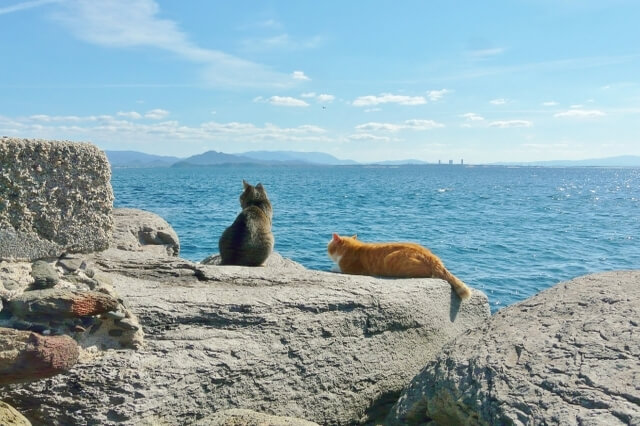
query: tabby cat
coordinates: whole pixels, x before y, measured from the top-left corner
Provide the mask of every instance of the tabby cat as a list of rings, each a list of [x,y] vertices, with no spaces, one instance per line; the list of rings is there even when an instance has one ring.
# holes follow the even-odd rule
[[[446,280],[461,299],[465,300],[471,298],[471,289],[447,270],[441,260],[426,248],[418,244],[402,242],[386,243],[367,243],[357,240],[356,236],[350,237],[340,236],[334,232],[332,239],[328,245],[328,255],[338,266],[341,272],[349,274],[405,278],[438,278]]]
[[[272,223],[272,207],[265,190],[260,182],[255,187],[243,180],[243,186],[244,190],[240,197],[241,211],[231,226],[225,230],[219,240],[219,247],[222,265],[261,266],[273,251],[274,239],[271,229]]]

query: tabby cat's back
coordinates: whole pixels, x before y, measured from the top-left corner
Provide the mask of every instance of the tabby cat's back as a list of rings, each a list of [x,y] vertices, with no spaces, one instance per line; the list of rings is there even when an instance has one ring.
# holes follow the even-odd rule
[[[327,249],[330,258],[338,265],[340,272],[349,274],[404,278],[438,278],[446,280],[463,301],[471,297],[471,289],[463,282],[448,271],[441,260],[434,254],[426,248],[418,244],[402,242],[380,243],[365,243],[358,240],[356,236],[350,237],[340,236],[334,233]]]
[[[254,186],[243,180],[243,191],[240,197],[240,202],[242,209],[230,227],[226,228],[219,240],[219,247],[222,265],[261,266],[273,251],[274,239],[271,229],[272,217],[272,207],[267,195],[266,191],[261,183]]]

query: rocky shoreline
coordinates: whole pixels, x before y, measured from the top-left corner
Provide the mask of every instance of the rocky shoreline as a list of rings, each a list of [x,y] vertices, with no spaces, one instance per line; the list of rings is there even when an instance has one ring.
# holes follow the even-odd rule
[[[168,223],[154,214],[134,209],[113,209],[109,167],[103,154],[90,144],[4,138],[0,140],[0,402],[0,424],[178,424],[227,425],[246,424],[293,425],[330,424],[640,424],[640,328],[640,271],[622,271],[591,275],[561,284],[490,316],[487,297],[478,291],[462,304],[445,281],[430,279],[389,280],[309,270],[274,253],[263,267],[217,266],[215,256],[198,264],[179,258],[179,239]]]

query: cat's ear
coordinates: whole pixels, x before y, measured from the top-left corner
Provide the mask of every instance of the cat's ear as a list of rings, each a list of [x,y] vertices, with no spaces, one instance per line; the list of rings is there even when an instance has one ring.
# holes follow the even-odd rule
[[[246,190],[250,185],[247,181],[243,179],[243,189]]]
[[[351,238],[355,240],[357,239],[357,234],[354,234]]]
[[[335,242],[339,242],[341,241],[341,237],[336,233],[333,233],[332,236],[332,240]]]
[[[261,190],[259,191],[264,191],[264,188],[261,183],[259,183],[256,185],[256,189]]]

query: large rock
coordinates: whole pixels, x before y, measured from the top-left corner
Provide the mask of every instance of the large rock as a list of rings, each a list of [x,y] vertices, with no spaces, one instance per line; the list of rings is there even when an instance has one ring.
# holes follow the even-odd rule
[[[0,141],[0,259],[31,260],[47,257],[58,257],[64,252],[91,252],[107,248],[113,222],[111,214],[113,198],[110,182],[110,168],[105,154],[92,144],[2,137]]]
[[[83,348],[91,350],[124,349],[135,349],[143,344],[143,333],[136,317],[126,305],[126,301],[114,291],[110,275],[95,271],[89,255],[66,255],[59,259],[40,260],[33,263],[16,261],[0,261],[0,327],[31,331],[46,335],[69,335]],[[53,287],[35,291],[37,281],[43,270],[47,270],[47,275],[54,274],[56,281]]]
[[[111,295],[96,291],[82,291],[62,289],[46,289],[25,292],[9,301],[9,311],[14,315],[20,318],[31,319],[38,319],[44,317],[53,317],[57,319],[101,315],[118,309],[118,300]]]
[[[128,251],[153,251],[159,255],[165,254],[169,256],[178,256],[180,249],[179,238],[171,226],[161,217],[153,213],[138,209],[124,208],[118,208],[113,210],[115,225],[110,247]]]
[[[466,332],[445,346],[441,354],[418,375],[403,394],[388,420],[390,424],[423,424],[432,420],[442,425],[457,424],[508,424],[617,425],[640,424],[640,271],[604,273],[582,277],[556,286],[520,303],[501,310],[479,328]]]
[[[275,416],[243,409],[232,409],[220,411],[197,422],[197,426],[318,426],[317,423],[291,417]]]
[[[25,417],[12,407],[4,402],[0,401],[0,425],[7,426],[31,426],[31,424]]]
[[[144,253],[110,249],[93,256],[100,274],[110,277],[114,287],[140,321],[145,331],[145,346],[137,351],[108,351],[73,368],[67,375],[8,389],[3,396],[36,424],[96,424],[151,424],[193,424],[223,410],[242,408],[267,414],[299,418],[323,424],[353,424],[383,417],[413,376],[454,336],[486,320],[490,314],[487,298],[479,292],[462,304],[445,281],[426,279],[393,280],[310,271],[290,262],[275,261],[272,267],[207,266],[172,257],[151,257]]]
[[[79,356],[79,349],[75,341],[67,336],[44,336],[30,332],[4,328],[0,328],[0,385],[42,379],[65,371],[72,367],[77,361]]]

